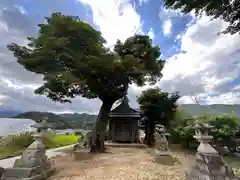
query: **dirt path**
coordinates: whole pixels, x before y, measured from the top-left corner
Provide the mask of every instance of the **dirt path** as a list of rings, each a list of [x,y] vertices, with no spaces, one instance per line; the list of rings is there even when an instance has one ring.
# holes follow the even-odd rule
[[[158,158],[161,156],[156,156],[153,150],[148,149],[128,148],[110,148],[107,153],[94,155],[90,154],[83,153],[75,155],[69,153],[64,156],[59,156],[54,159],[57,170],[56,174],[50,180],[184,180],[184,171],[189,165],[191,161],[189,158],[190,156],[182,153],[172,152],[170,157],[166,157]]]

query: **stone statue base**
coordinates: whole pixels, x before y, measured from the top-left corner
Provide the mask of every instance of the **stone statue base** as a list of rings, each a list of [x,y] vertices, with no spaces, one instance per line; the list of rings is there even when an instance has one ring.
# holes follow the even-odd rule
[[[198,152],[196,155],[196,162],[195,166],[190,169],[190,170],[186,172],[186,176],[187,180],[240,180],[240,178],[234,176],[232,169],[225,164],[222,158],[219,154],[205,154]]]
[[[51,176],[54,171],[54,169],[53,168],[47,169],[45,169],[41,167],[35,167],[31,168],[12,168],[6,169],[4,174],[2,178],[2,180],[45,180]]]
[[[54,168],[51,166],[51,162],[45,154],[45,148],[43,148],[41,143],[35,141],[35,142],[30,145],[22,154],[21,158],[16,160],[12,168],[7,168],[4,173],[2,177],[3,180],[45,180],[54,172]]]

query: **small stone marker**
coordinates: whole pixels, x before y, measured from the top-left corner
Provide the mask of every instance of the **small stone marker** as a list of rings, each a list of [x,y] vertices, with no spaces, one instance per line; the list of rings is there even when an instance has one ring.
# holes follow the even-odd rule
[[[234,174],[231,168],[226,164],[225,163],[219,153],[208,143],[214,138],[208,134],[208,132],[211,127],[206,123],[204,123],[196,121],[195,130],[195,134],[197,134],[193,137],[195,138],[200,142],[199,146],[197,150],[195,166],[193,166],[190,170],[186,172],[186,176],[187,180],[239,180],[240,178],[234,176]]]
[[[168,141],[166,137],[169,134],[167,133],[166,132],[165,127],[162,125],[158,125],[158,133],[154,136],[156,136],[156,148],[157,152],[155,153],[162,155],[168,155]]]
[[[36,124],[32,126],[38,128],[38,133],[34,134],[33,136],[35,141],[25,150],[24,150],[20,159],[16,159],[12,168],[7,168],[3,174],[2,180],[40,180],[42,179],[46,180],[51,174],[54,170],[51,165],[50,161],[46,155],[46,151],[45,146],[43,142],[43,133],[42,131],[47,129],[46,123],[48,122],[44,121],[40,123],[36,123]]]

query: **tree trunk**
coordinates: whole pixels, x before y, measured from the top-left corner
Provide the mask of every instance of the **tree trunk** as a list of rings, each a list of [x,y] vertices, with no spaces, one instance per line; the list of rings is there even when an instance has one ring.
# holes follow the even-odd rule
[[[154,129],[154,124],[148,124],[147,127],[147,144],[149,147],[153,147],[155,144]]]
[[[90,151],[93,152],[102,152],[105,150],[104,146],[104,142],[106,133],[106,129],[108,122],[108,116],[112,106],[114,102],[113,103],[109,103],[103,102],[99,111],[99,112],[95,125],[92,130],[91,135],[92,139],[92,143],[90,147]]]

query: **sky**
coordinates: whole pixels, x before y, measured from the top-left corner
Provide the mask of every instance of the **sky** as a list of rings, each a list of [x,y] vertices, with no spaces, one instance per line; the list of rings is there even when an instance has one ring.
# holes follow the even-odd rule
[[[204,16],[200,18],[195,17],[192,13],[184,15],[176,11],[164,9],[162,0],[50,0],[0,0],[0,109],[6,109],[22,111],[49,111],[58,113],[67,112],[76,112],[97,113],[101,104],[98,99],[90,100],[79,97],[74,99],[71,104],[62,104],[51,101],[44,96],[34,94],[34,90],[43,83],[41,76],[27,71],[15,61],[17,60],[6,47],[7,44],[14,42],[21,45],[27,45],[26,37],[31,36],[36,36],[38,32],[38,24],[45,22],[44,18],[54,12],[60,12],[64,14],[79,16],[83,20],[102,32],[103,37],[107,40],[106,46],[112,47],[118,38],[123,41],[136,33],[147,34],[152,38],[154,45],[159,45],[161,50],[161,58],[167,61],[163,70],[163,77],[156,85],[164,91],[171,93],[176,91],[180,92],[181,98],[178,102],[184,104],[195,103],[192,97],[197,97],[200,104],[240,104],[240,35],[218,35],[217,33],[225,28],[228,24],[219,19],[211,21],[209,17]],[[137,108],[138,106],[136,99],[148,86],[142,87],[138,87],[134,84],[129,87],[128,96],[132,107]]]

